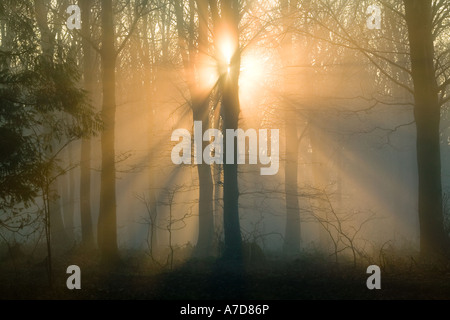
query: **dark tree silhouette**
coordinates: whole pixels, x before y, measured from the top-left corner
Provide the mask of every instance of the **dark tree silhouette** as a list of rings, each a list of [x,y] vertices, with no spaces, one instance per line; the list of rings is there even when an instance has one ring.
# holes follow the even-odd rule
[[[102,71],[103,95],[103,101],[101,114],[104,127],[101,136],[102,162],[101,180],[100,203],[98,225],[98,245],[102,255],[102,259],[106,262],[114,262],[119,258],[117,245],[116,190],[115,153],[115,116],[116,112],[115,83],[115,73],[117,53],[114,46],[115,39],[114,34],[113,11],[112,1],[102,0],[102,45],[101,49]]]
[[[418,202],[421,240],[420,238],[421,253],[426,256],[448,252],[448,238],[444,232],[443,217],[441,171],[440,138],[440,126],[441,110],[438,93],[439,93],[434,65],[433,24],[432,0],[405,0],[405,18],[407,23],[410,49],[411,65],[411,75],[414,87],[414,118],[416,123],[417,135],[416,141],[419,185]]]
[[[205,60],[208,50],[208,5],[207,0],[196,0],[198,16],[198,37],[193,29],[194,21],[189,22],[190,29],[187,36],[185,33],[185,25],[183,17],[183,8],[182,1],[178,0],[175,3],[175,9],[181,54],[186,75],[188,79],[188,87],[191,99],[190,104],[193,115],[193,121],[202,121],[202,136],[209,126],[209,106],[210,88],[207,88],[207,79],[201,78],[196,82],[195,71],[205,67]],[[209,256],[212,254],[214,234],[213,197],[213,183],[210,165],[203,162],[196,165],[199,179],[199,230],[197,243],[195,251],[195,255],[199,257]],[[207,141],[202,141],[202,151],[209,144]],[[190,5],[193,6],[195,2],[191,1]],[[191,19],[195,18],[191,14]],[[193,44],[197,42],[197,47]]]
[[[227,160],[227,151],[225,146],[224,155],[225,162],[223,166],[224,174],[223,199],[224,203],[224,259],[231,260],[242,261],[242,242],[239,217],[239,199],[238,176],[237,151],[237,136],[232,136],[233,141],[228,141],[226,131],[228,129],[236,130],[238,126],[240,110],[239,95],[239,81],[241,61],[241,56],[239,44],[240,3],[236,0],[230,1],[224,1],[221,1],[221,11],[222,15],[219,25],[219,32],[226,32],[225,36],[229,37],[234,51],[228,66],[224,69],[229,71],[222,73],[220,82],[222,95],[221,114],[223,120],[224,146],[233,143],[234,147],[233,153],[233,157]],[[220,46],[217,42],[215,46]],[[232,159],[232,163],[228,162]]]
[[[284,252],[289,255],[294,254],[298,254],[300,250],[300,216],[298,190],[298,155],[299,149],[297,121],[297,115],[294,104],[287,99],[284,99],[284,114],[285,134],[286,138],[285,143],[286,154],[285,177],[285,191],[286,221],[285,234],[283,248]],[[290,63],[290,59],[293,59],[292,42],[292,27],[294,15],[297,9],[297,1],[293,0],[282,0],[280,3],[283,25],[283,36],[280,53],[283,56],[284,68],[289,71]],[[290,84],[286,83],[293,80],[287,77],[288,72],[286,72],[286,82],[284,85],[285,89]]]

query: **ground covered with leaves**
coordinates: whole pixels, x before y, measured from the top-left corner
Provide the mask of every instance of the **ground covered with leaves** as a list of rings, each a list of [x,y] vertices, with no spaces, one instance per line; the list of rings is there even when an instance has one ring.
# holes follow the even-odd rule
[[[172,270],[156,266],[148,256],[132,252],[122,253],[122,261],[114,267],[105,267],[98,258],[98,252],[81,252],[76,250],[54,259],[53,267],[53,286],[49,285],[45,261],[38,261],[24,255],[3,258],[0,262],[0,299],[148,299],[171,300],[262,299],[279,300],[306,299],[450,299],[450,264],[443,263],[437,264],[418,263],[412,257],[409,262],[381,266],[381,290],[368,290],[365,282],[369,276],[366,272],[367,265],[337,264],[323,261],[320,257],[305,255],[288,261],[281,259],[266,259],[255,262],[247,262],[242,269],[218,259],[199,260],[191,259],[175,265]],[[81,268],[81,290],[69,290],[66,286],[67,277],[66,268],[74,264]]]

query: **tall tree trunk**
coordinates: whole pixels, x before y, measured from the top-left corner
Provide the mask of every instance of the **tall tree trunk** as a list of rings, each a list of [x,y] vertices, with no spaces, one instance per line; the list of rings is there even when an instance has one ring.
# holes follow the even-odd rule
[[[218,252],[218,245],[220,244],[216,243],[220,240],[219,235],[215,235],[216,230],[223,230],[223,220],[221,219],[223,215],[223,175],[222,177],[223,169],[223,165],[221,164],[213,163],[212,173],[214,188],[213,200],[214,224],[215,248]],[[221,118],[219,112],[221,108],[217,108],[212,119],[212,127],[219,130],[221,129]]]
[[[209,104],[210,88],[207,87],[207,79],[201,78],[197,81],[193,70],[201,70],[207,66],[204,61],[208,48],[208,5],[207,0],[190,0],[190,18],[189,39],[187,39],[184,30],[183,9],[181,1],[179,0],[175,2],[175,11],[177,19],[177,26],[180,42],[181,50],[188,53],[182,53],[183,62],[188,79],[188,83],[191,100],[191,104],[193,115],[193,121],[202,121],[202,136],[209,127]],[[199,178],[199,204],[198,208],[199,222],[199,227],[197,243],[194,253],[196,257],[206,257],[212,255],[214,231],[213,190],[213,185],[211,167],[207,163],[196,164]],[[195,3],[197,3],[199,25],[197,41],[198,47],[194,47],[195,38],[194,27]],[[210,143],[206,141],[202,141],[202,151]]]
[[[323,137],[324,134],[320,125],[322,121],[320,115],[311,115],[309,119],[309,136],[312,153],[311,155],[312,169],[312,178],[314,187],[320,190],[324,190],[328,183],[328,170],[327,165],[323,162],[326,158],[324,150],[330,147],[325,141]],[[321,197],[317,197],[311,200],[314,204],[316,209],[314,213],[317,218],[325,221],[329,221],[329,216],[328,214],[329,210],[328,203]],[[331,244],[330,241],[330,236],[324,227],[322,223],[317,223],[319,236],[319,244],[322,250],[327,251]]]
[[[291,106],[287,106],[285,113],[286,139],[286,158],[285,175],[286,217],[286,224],[284,244],[283,249],[285,254],[291,255],[300,253],[300,244],[301,238],[300,227],[300,214],[298,196],[298,140],[298,136],[296,122],[295,109]]]
[[[112,1],[108,0],[102,0],[102,46],[101,50],[102,70],[103,94],[103,102],[101,115],[104,127],[101,137],[102,165],[99,215],[98,226],[98,244],[101,252],[102,260],[107,263],[114,263],[118,258],[116,208],[115,149],[115,114],[116,110],[115,91],[115,74],[116,54],[114,44],[114,36],[113,13]]]
[[[226,31],[231,40],[235,50],[231,59],[228,73],[222,75],[222,100],[221,111],[223,120],[224,140],[224,146],[226,146],[231,143],[234,145],[234,154],[233,163],[224,163],[224,187],[223,191],[224,195],[224,246],[225,244],[224,257],[227,260],[231,260],[242,261],[242,241],[240,229],[238,198],[239,200],[238,179],[237,150],[237,137],[233,136],[233,142],[227,141],[226,130],[229,129],[237,130],[240,110],[239,95],[239,78],[241,58],[239,44],[239,33],[238,29],[239,19],[239,1],[235,0],[231,1],[227,0],[223,0],[221,6],[223,13],[223,21],[226,26]],[[224,147],[224,159],[227,159],[227,148]]]
[[[197,243],[195,253],[196,256],[201,257],[206,257],[212,255],[214,232],[214,224],[213,199],[213,184],[210,164],[209,165],[203,162],[202,164],[197,164],[197,168],[199,179],[199,230]],[[203,106],[203,117],[194,112],[194,121],[202,121],[203,126],[202,129],[202,135],[205,130],[207,130],[209,122],[208,119],[208,101],[202,103],[206,104],[206,111]],[[209,142],[203,141],[203,145],[202,149],[203,151]]]
[[[80,212],[82,236],[82,245],[87,248],[94,248],[94,237],[91,213],[91,174],[90,170],[91,150],[91,143],[90,138],[84,138],[83,136],[81,143],[80,170]],[[92,96],[94,88],[94,51],[90,43],[90,13],[92,0],[81,0],[79,1],[81,12],[82,27],[81,31],[83,37],[82,41],[83,53],[83,65],[84,87],[90,99],[91,103],[93,102]]]
[[[286,154],[285,173],[286,221],[285,234],[283,249],[284,253],[288,255],[298,254],[300,251],[300,244],[301,238],[300,229],[300,216],[298,196],[298,135],[295,106],[288,101],[285,101],[284,121],[285,125],[285,150]],[[281,0],[281,9],[283,17],[283,27],[285,34],[281,47],[281,55],[283,56],[284,68],[288,70],[293,57],[292,52],[292,35],[289,31],[292,20],[291,17],[295,9],[295,1]],[[285,74],[286,80],[283,87],[289,93],[289,83],[294,80],[289,77],[289,70]]]
[[[141,51],[142,58],[145,71],[144,85],[145,95],[144,99],[146,108],[148,108],[147,115],[147,128],[148,144],[149,150],[153,150],[155,147],[154,143],[155,137],[155,132],[154,128],[155,122],[155,112],[153,100],[154,80],[155,69],[150,58],[156,55],[156,50],[155,39],[153,30],[154,26],[149,23],[149,16],[145,16],[143,23],[143,34],[147,34],[149,29],[151,34],[152,42],[151,46],[146,36],[143,37],[143,51]],[[158,214],[157,210],[156,179],[156,170],[154,170],[155,162],[153,158],[149,159],[148,180],[149,191],[148,191],[150,223],[149,229],[150,253],[152,255],[156,254],[158,249],[158,238],[157,234],[158,230],[157,225],[157,218]]]
[[[74,204],[75,206],[74,197],[74,186],[75,182],[74,175],[74,169],[71,168],[61,179],[63,191],[62,195],[63,203],[63,209],[64,223],[65,231],[68,237],[68,241],[73,244],[75,239],[74,232],[74,210],[75,212]],[[67,146],[66,155],[68,163],[72,166],[72,145]]]
[[[207,163],[197,164],[197,168],[199,179],[199,231],[196,252],[197,256],[203,257],[212,255],[214,232],[213,192],[213,185],[211,168]],[[199,19],[198,44],[198,51],[196,55],[196,63],[200,69],[207,67],[204,62],[204,58],[208,50],[208,5],[207,0],[196,0]],[[209,103],[210,89],[205,84],[208,79],[200,79],[200,83],[196,85],[195,100],[195,105],[193,102],[193,121],[202,121],[202,136],[209,126]],[[202,151],[206,146],[209,142],[203,141]]]
[[[50,64],[53,60],[54,49],[55,43],[54,36],[51,31],[48,25],[47,15],[50,4],[50,0],[35,0],[35,9],[37,25],[39,29],[41,36],[41,45],[43,56]]]
[[[432,0],[404,0],[405,10],[408,29],[410,49],[412,78],[414,86],[414,116],[416,124],[417,134],[417,141],[416,139],[419,187],[418,203],[420,230],[420,246],[421,254],[425,256],[433,256],[447,249],[447,240],[443,226],[442,191],[441,178],[440,133],[440,107],[438,97],[438,91],[434,66],[434,51],[432,31]]]

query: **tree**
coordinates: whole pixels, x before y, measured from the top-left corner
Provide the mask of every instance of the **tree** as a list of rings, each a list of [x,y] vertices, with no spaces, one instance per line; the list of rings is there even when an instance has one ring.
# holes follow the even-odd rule
[[[47,243],[47,255],[46,262],[50,283],[52,278],[52,244],[56,239],[52,238],[53,219],[51,219],[54,200],[57,196],[56,191],[53,187],[57,178],[72,168],[60,163],[62,152],[69,144],[85,135],[93,135],[100,124],[89,106],[85,103],[83,92],[78,88],[79,74],[74,60],[61,49],[59,45],[55,45],[59,55],[50,56],[53,49],[46,47],[47,56],[43,56],[40,46],[43,38],[38,36],[32,26],[36,24],[34,5],[31,1],[22,3],[19,7],[14,1],[5,1],[0,6],[3,28],[2,40],[6,35],[7,47],[2,45],[0,56],[0,81],[1,85],[0,98],[0,131],[2,132],[1,147],[4,152],[0,160],[0,202],[1,220],[0,227],[13,232],[33,232],[44,226]],[[37,209],[37,216],[33,215],[31,208]]]
[[[207,0],[198,0],[189,2],[191,12],[190,19],[194,19],[193,10],[196,3],[198,15],[198,36],[195,38],[194,21],[189,22],[189,28],[188,37],[185,33],[185,25],[183,17],[184,8],[181,1],[177,0],[175,3],[175,9],[180,48],[189,91],[191,99],[190,104],[193,116],[193,121],[202,121],[202,137],[209,126],[209,99],[212,88],[208,88],[208,79],[204,77],[209,75],[203,70],[207,67],[208,41],[208,5]],[[211,256],[214,234],[213,197],[213,184],[211,170],[210,166],[203,162],[196,165],[199,179],[199,207],[198,211],[199,221],[199,229],[195,255],[199,257]],[[208,145],[208,141],[202,141],[202,151]]]
[[[224,66],[220,75],[220,87],[222,99],[221,106],[221,114],[223,121],[223,129],[224,133],[229,129],[237,130],[238,126],[240,110],[239,95],[239,81],[241,58],[239,42],[240,3],[238,0],[228,1],[220,1],[222,15],[220,20],[215,4],[212,5],[213,19],[219,20],[215,42],[216,47],[220,47],[220,37],[225,37],[230,43],[232,50],[231,57],[221,57],[220,61]],[[223,194],[224,210],[224,258],[228,260],[237,261],[242,261],[242,242],[239,217],[239,199],[238,176],[237,153],[237,138],[235,134],[229,142],[225,133],[224,135],[224,146],[233,144],[234,148],[232,157],[229,156],[225,148],[223,155],[225,162],[223,166],[224,176]],[[211,0],[210,4],[215,2]]]
[[[116,194],[115,144],[116,86],[116,81],[115,76],[117,55],[119,55],[135,30],[138,22],[148,5],[147,0],[140,3],[136,3],[136,14],[127,34],[117,48],[115,47],[114,18],[113,5],[111,0],[102,0],[101,7],[102,45],[100,51],[102,69],[103,99],[101,115],[103,123],[103,130],[101,136],[101,146],[102,160],[100,202],[98,225],[98,245],[104,262],[108,264],[113,263],[119,259],[117,243],[117,227]]]
[[[148,109],[147,126],[148,146],[151,151],[154,146],[154,141],[157,131],[154,127],[157,122],[156,113],[156,104],[153,100],[154,96],[158,93],[157,82],[157,69],[156,65],[157,49],[155,35],[155,30],[157,22],[154,21],[155,11],[154,13],[143,17],[142,33],[143,41],[143,45],[139,52],[142,58],[144,70],[146,75],[144,78],[144,92],[145,90],[144,105]],[[158,248],[158,230],[156,227],[158,217],[157,198],[157,181],[155,168],[157,159],[151,158],[148,173],[148,182],[149,188],[148,195],[149,201],[147,210],[152,221],[151,228],[150,250],[151,254],[155,253]]]
[[[440,128],[441,108],[449,100],[446,91],[450,82],[447,75],[448,63],[447,58],[448,50],[440,47],[437,55],[435,45],[448,26],[445,20],[449,10],[447,1],[422,1],[406,0],[402,3],[389,1],[380,1],[385,11],[385,18],[391,27],[395,25],[405,30],[405,23],[408,34],[391,30],[369,30],[369,32],[361,32],[361,27],[367,18],[364,14],[369,4],[365,0],[353,3],[352,20],[361,21],[361,24],[351,23],[343,18],[349,15],[349,5],[322,1],[310,17],[327,35],[316,36],[316,38],[345,49],[354,50],[363,55],[381,75],[394,86],[403,90],[413,97],[413,113],[416,130],[416,155],[418,167],[418,212],[420,227],[420,251],[425,256],[437,256],[448,250],[448,237],[444,234],[442,206],[442,199],[440,147]],[[390,103],[371,97],[376,105],[389,105]],[[379,51],[381,45],[387,46],[391,50]],[[373,38],[378,32],[387,37]],[[314,37],[309,31],[302,33]]]
[[[284,112],[285,134],[286,138],[285,145],[286,151],[285,182],[286,228],[284,240],[283,249],[286,254],[297,254],[300,250],[300,215],[298,195],[298,183],[297,179],[298,173],[298,157],[299,147],[297,123],[297,115],[294,104],[286,98],[284,100]],[[292,33],[290,30],[293,26],[293,18],[297,5],[297,1],[293,0],[282,0],[280,3],[283,25],[283,36],[280,53],[283,58],[285,70],[289,69],[293,58],[292,43]],[[286,91],[285,96],[289,95],[289,82],[293,81],[292,77],[288,77],[288,71],[286,71],[285,77],[284,90]]]
[[[417,132],[417,138],[416,142],[419,185],[418,197],[420,230],[420,243],[421,253],[426,256],[439,254],[444,252],[448,254],[449,240],[444,231],[442,197],[441,169],[440,138],[441,105],[439,99],[439,89],[436,78],[434,46],[433,41],[433,21],[436,17],[433,14],[432,0],[421,1],[417,0],[404,0],[405,18],[407,25],[410,50],[411,68],[411,73],[414,89],[414,116]],[[443,1],[438,1],[442,5]]]
[[[108,263],[118,260],[116,209],[116,183],[115,160],[115,115],[116,111],[115,90],[115,70],[117,53],[115,49],[115,45],[112,1],[102,0],[101,5],[102,13],[102,40],[101,55],[102,69],[103,101],[101,115],[104,127],[101,136],[102,163],[101,180],[100,203],[98,225],[98,245],[100,249],[103,260]]]

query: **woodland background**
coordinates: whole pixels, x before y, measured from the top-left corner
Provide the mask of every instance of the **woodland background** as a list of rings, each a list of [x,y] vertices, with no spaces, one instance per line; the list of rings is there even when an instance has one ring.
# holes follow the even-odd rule
[[[81,0],[76,2],[60,0],[3,0],[0,6],[0,296],[4,298],[282,298],[448,298],[450,207],[449,196],[450,0],[363,1],[237,0]],[[169,140],[174,129],[192,129],[193,121],[202,121],[203,129],[280,129],[280,170],[275,176],[260,176],[258,164],[173,165],[169,154],[176,143]],[[367,290],[365,268],[373,263],[382,267],[383,290],[376,292]],[[82,291],[67,291],[65,269],[72,264],[82,267]],[[66,8],[76,3],[81,10],[81,29],[68,30]],[[370,4],[381,8],[381,29],[370,29],[367,25]]]

